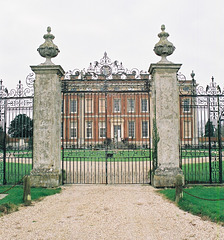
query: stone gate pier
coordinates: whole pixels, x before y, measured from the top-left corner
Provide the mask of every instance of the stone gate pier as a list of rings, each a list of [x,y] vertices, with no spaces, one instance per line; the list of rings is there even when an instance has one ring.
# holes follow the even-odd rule
[[[162,58],[158,63],[150,65],[149,71],[152,80],[151,83],[151,106],[150,108],[151,112],[150,117],[151,121],[153,158],[155,169],[152,180],[153,187],[170,187],[174,186],[176,177],[179,173],[183,177],[183,173],[179,166],[179,154],[180,132],[179,119],[180,115],[179,106],[179,90],[178,86],[177,73],[181,66],[181,64],[175,64],[167,60],[167,56],[171,55],[175,49],[172,43],[167,40],[169,34],[165,31],[165,27],[163,24],[161,28],[162,32],[158,34],[160,41],[154,46],[154,52]]]
[[[37,49],[41,56],[45,57],[46,61],[42,64],[35,66],[31,66],[31,68],[35,74],[34,95],[34,121],[33,128],[34,126],[33,135],[33,169],[30,174],[31,176],[31,185],[37,187],[55,187],[60,185],[61,171],[61,163],[60,165],[61,157],[61,78],[64,74],[63,68],[59,65],[55,65],[51,62],[51,58],[57,56],[59,52],[58,47],[53,42],[54,37],[51,33],[51,27],[47,28],[48,33],[44,35],[45,42]]]

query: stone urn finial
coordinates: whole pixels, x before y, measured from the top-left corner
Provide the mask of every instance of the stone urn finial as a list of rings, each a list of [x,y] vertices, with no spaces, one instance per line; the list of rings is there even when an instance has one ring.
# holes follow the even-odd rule
[[[157,55],[162,57],[159,63],[171,63],[165,58],[170,55],[174,52],[175,48],[173,44],[166,39],[170,36],[169,35],[166,31],[165,33],[165,25],[162,25],[161,28],[162,32],[158,34],[159,39],[160,38],[159,42],[155,45],[154,50],[154,51]]]
[[[41,56],[46,58],[46,61],[42,64],[45,65],[54,65],[54,63],[52,63],[51,58],[56,57],[60,51],[59,50],[57,46],[53,43],[53,39],[55,38],[53,34],[51,34],[51,27],[48,27],[47,30],[48,33],[43,36],[43,37],[45,40],[45,42],[39,46],[39,48],[37,50]]]

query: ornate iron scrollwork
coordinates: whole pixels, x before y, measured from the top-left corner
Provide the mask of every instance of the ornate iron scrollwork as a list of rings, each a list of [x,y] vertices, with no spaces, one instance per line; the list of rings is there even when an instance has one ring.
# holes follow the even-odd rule
[[[8,96],[8,92],[7,88],[4,87],[3,82],[4,81],[0,80],[0,99],[4,98]]]
[[[177,77],[179,81],[179,83],[180,95],[181,95],[187,98],[191,98],[192,106],[197,106],[197,107],[201,106],[209,109],[209,117],[211,120],[215,120],[219,118],[220,117],[220,113],[222,114],[224,110],[224,90],[223,92],[218,84],[214,81],[214,77],[212,77],[210,84],[206,86],[206,89],[202,86],[198,86],[194,78],[195,75],[193,71],[191,74],[191,80],[187,80],[185,76],[180,73],[178,73]]]
[[[35,80],[35,74],[33,71],[31,74],[30,72],[26,78],[26,83],[29,88],[33,89],[34,84]]]
[[[32,73],[28,75],[26,79],[26,83],[27,87],[24,87],[20,80],[17,85],[16,89],[12,89],[8,91],[8,89],[4,87],[2,79],[0,82],[0,111],[1,115],[4,114],[5,109],[8,108],[28,107],[28,108],[33,106],[33,101],[34,91],[33,84],[35,79],[33,73]]]
[[[76,79],[88,80],[89,78],[94,80],[99,79],[103,77],[107,79],[140,79],[142,74],[146,74],[148,73],[144,71],[140,71],[136,68],[129,70],[125,68],[124,67],[122,63],[123,62],[118,62],[117,60],[113,61],[109,58],[106,52],[105,51],[103,58],[98,61],[93,62],[95,63],[90,63],[89,67],[88,67],[86,71],[85,67],[83,70],[74,69],[73,71],[70,70],[66,72],[65,76],[65,80]]]
[[[204,96],[208,95],[211,96],[224,95],[224,89],[223,92],[218,84],[214,81],[214,77],[212,77],[210,84],[205,87],[207,88],[205,88],[202,86],[198,86],[198,84],[196,84],[196,80],[194,78],[195,75],[193,71],[192,70],[191,77],[192,78],[191,80],[187,80],[185,76],[181,73],[177,73],[177,78],[179,82],[179,91],[180,95],[191,95]]]
[[[4,87],[2,79],[0,82],[0,97],[3,98],[7,98],[26,97],[33,97],[34,95],[34,90],[33,86],[35,79],[35,77],[34,73],[31,73],[27,76],[26,81],[26,86],[28,87],[24,87],[24,86],[20,80],[19,79],[19,83],[17,85],[16,89],[11,89],[9,92],[8,89]]]
[[[177,75],[177,79],[179,83],[179,91],[180,95],[193,94],[195,91],[195,81],[194,79],[190,80],[187,80],[185,75],[180,72],[178,72]],[[192,72],[191,76],[193,74],[193,70]]]

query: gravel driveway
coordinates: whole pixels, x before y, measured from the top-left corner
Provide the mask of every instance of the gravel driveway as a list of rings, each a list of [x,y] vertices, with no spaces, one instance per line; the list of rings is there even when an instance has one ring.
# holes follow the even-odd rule
[[[166,239],[171,240],[204,239],[202,240],[217,239],[224,239],[224,228],[214,223],[202,220],[198,217],[184,212],[155,192],[151,186],[131,185],[73,185],[64,187],[62,193],[48,197],[40,202],[36,202],[33,206],[27,207],[21,207],[20,211],[4,216],[0,218],[0,239],[8,240],[23,239],[51,239],[68,240],[72,239],[85,240],[95,239],[98,240],[103,239],[140,240],[144,239],[153,240],[161,240]]]

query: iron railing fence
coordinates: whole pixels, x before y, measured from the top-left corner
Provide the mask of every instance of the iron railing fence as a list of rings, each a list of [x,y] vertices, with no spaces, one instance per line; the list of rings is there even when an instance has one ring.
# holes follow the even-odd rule
[[[223,144],[224,138],[224,94],[214,81],[212,78],[212,81],[205,91],[204,88],[194,85],[194,80],[192,83],[191,88],[181,88],[180,95],[180,165],[184,173],[186,183],[224,183],[224,163],[223,154],[224,148]]]
[[[33,164],[32,155],[33,143],[32,138],[33,140],[33,83],[34,79],[32,74],[29,74],[26,80],[27,87],[25,89],[20,80],[16,88],[9,91],[3,86],[2,81],[0,81],[0,185],[5,184],[15,184],[19,182],[23,177],[25,175],[29,174],[32,168]]]

